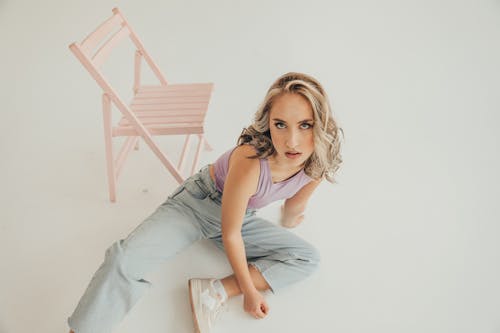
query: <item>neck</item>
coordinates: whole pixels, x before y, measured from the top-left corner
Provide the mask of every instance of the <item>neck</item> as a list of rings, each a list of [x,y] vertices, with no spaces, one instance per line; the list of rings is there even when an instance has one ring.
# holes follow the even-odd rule
[[[297,172],[303,168],[304,164],[299,165],[299,166],[284,162],[284,161],[278,159],[276,155],[276,153],[268,158],[269,164],[272,167],[273,171],[280,172],[280,173],[293,174]]]

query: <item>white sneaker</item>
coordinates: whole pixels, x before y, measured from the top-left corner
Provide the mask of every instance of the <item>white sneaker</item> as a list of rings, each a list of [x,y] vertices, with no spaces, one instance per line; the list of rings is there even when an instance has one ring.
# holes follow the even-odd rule
[[[200,279],[197,278],[189,280],[189,295],[195,329],[196,333],[210,333],[220,312],[227,309],[227,303],[222,300],[222,296],[216,291],[213,285],[214,279]]]

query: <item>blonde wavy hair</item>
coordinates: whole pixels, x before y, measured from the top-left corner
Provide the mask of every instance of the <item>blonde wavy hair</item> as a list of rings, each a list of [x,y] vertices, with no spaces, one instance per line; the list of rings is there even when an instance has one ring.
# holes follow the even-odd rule
[[[257,154],[249,158],[265,158],[274,154],[275,150],[271,137],[269,126],[269,116],[273,103],[277,97],[287,93],[298,94],[306,98],[312,107],[314,118],[313,132],[314,136],[314,151],[304,165],[304,172],[313,179],[325,179],[332,183],[336,183],[334,175],[342,162],[340,150],[341,146],[340,134],[344,137],[343,131],[334,119],[332,113],[328,97],[322,85],[314,78],[303,73],[289,72],[278,78],[271,86],[254,116],[253,124],[243,129],[237,141],[237,145],[249,144],[255,147]]]

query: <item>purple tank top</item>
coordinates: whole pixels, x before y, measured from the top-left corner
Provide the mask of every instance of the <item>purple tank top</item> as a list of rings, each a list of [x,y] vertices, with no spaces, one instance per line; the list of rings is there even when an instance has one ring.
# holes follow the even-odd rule
[[[273,183],[271,177],[271,171],[267,158],[265,159],[260,159],[260,172],[257,190],[256,192],[249,200],[247,208],[254,209],[260,208],[265,206],[272,202],[282,199],[286,199],[293,196],[297,192],[305,185],[312,180],[302,169],[293,176],[283,181],[277,183]],[[214,166],[215,180],[216,178],[215,184],[218,190],[223,192],[225,180],[228,170],[230,156],[236,147],[234,147],[226,152],[217,159]]]

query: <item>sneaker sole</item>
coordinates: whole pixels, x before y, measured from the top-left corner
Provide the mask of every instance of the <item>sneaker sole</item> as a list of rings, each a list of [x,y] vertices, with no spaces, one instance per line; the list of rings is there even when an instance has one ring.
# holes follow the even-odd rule
[[[195,303],[193,298],[193,294],[192,290],[193,286],[192,283],[192,279],[189,279],[188,282],[189,296],[192,314],[192,316],[195,328],[195,333],[201,333],[199,326],[197,317],[196,317],[194,305]]]

